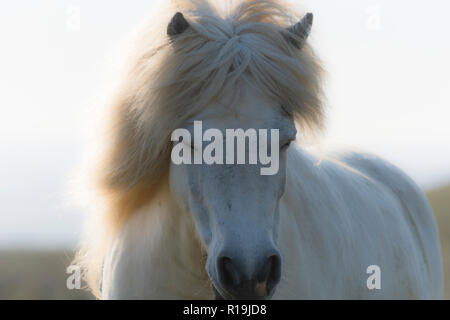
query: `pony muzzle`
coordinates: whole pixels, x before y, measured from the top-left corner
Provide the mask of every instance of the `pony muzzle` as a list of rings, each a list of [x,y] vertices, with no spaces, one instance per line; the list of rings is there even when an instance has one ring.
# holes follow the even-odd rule
[[[268,254],[264,255],[255,266],[252,272],[248,272],[248,266],[244,263],[244,259],[233,258],[229,255],[220,255],[217,259],[216,263],[217,279],[215,287],[216,299],[258,300],[267,299],[271,297],[281,277],[281,258],[278,251],[273,251]]]

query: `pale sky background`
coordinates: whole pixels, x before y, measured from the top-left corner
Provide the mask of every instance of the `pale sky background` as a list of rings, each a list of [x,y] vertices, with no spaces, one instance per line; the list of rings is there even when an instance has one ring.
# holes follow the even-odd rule
[[[66,196],[70,179],[81,160],[87,140],[86,129],[93,103],[102,98],[102,94],[110,82],[113,57],[132,30],[149,16],[156,1],[146,0],[115,0],[14,0],[0,3],[0,244],[0,248],[71,248],[78,240],[84,216],[82,210],[67,205]],[[327,140],[330,144],[357,148],[378,154],[404,169],[425,189],[450,182],[450,2],[445,0],[414,1],[410,0],[310,0],[301,2],[305,8],[315,13],[315,23],[311,40],[323,61],[328,74],[325,88],[330,109],[328,123]]]

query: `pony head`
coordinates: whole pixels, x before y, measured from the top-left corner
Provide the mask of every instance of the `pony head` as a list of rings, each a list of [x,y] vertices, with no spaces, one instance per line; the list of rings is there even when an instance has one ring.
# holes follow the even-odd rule
[[[170,164],[170,183],[172,192],[185,212],[192,214],[202,241],[208,252],[206,268],[218,298],[236,299],[254,299],[271,297],[281,277],[282,260],[277,244],[279,213],[279,201],[284,192],[286,177],[286,154],[290,144],[296,137],[295,117],[319,118],[317,105],[308,105],[308,95],[299,97],[299,93],[305,93],[308,74],[301,52],[305,46],[312,26],[313,14],[307,14],[297,23],[289,27],[283,27],[271,19],[281,17],[272,1],[243,2],[230,17],[220,18],[216,16],[198,15],[196,19],[187,20],[181,12],[177,13],[168,25],[168,35],[172,42],[174,53],[184,57],[181,68],[186,71],[179,78],[191,78],[184,85],[201,85],[196,98],[210,93],[210,98],[205,108],[185,120],[181,125],[189,137],[194,137],[199,129],[201,136],[218,143],[220,155],[216,162],[207,164],[203,163]],[[227,152],[232,152],[231,158],[237,160],[238,155],[234,154],[234,146],[229,149],[221,146],[232,144],[235,137],[227,134],[231,130],[241,129],[243,134],[250,129],[278,130],[277,143],[271,146],[271,154],[277,156],[277,172],[271,175],[261,175],[261,166],[246,163],[226,162]],[[183,154],[191,154],[201,159],[208,146],[194,144],[192,140],[175,141],[175,145],[186,144]],[[242,158],[251,159],[251,148],[246,147]],[[195,128],[194,121],[201,121],[203,128]],[[266,137],[246,136],[251,140],[265,139]],[[314,108],[312,114],[308,114],[307,107]],[[213,139],[208,132],[218,133]]]
[[[286,180],[287,152],[291,141],[296,140],[297,126],[303,131],[320,129],[323,122],[320,79],[321,68],[307,40],[312,24],[312,14],[296,15],[293,10],[278,0],[242,0],[223,8],[215,7],[211,0],[177,1],[177,5],[158,32],[149,29],[138,42],[129,70],[113,100],[112,107],[111,135],[108,139],[109,146],[97,172],[97,182],[107,205],[106,215],[117,230],[136,209],[151,201],[151,196],[161,179],[169,179],[171,190],[180,208],[192,215],[201,242],[209,255],[205,266],[218,298],[269,298],[273,293],[282,273],[282,257],[277,247],[279,201],[283,194]],[[194,121],[202,121],[204,131],[212,128],[226,136],[227,129],[279,129],[277,149],[270,152],[279,154],[278,171],[272,175],[261,175],[261,165],[241,164],[190,164],[175,165],[170,159],[171,151],[178,144],[170,139],[175,129],[183,128],[194,135]],[[101,268],[88,267],[92,287],[101,274]],[[85,253],[98,256],[103,255],[88,248]],[[250,158],[250,149],[245,149],[245,158]],[[194,147],[192,153],[205,151]]]

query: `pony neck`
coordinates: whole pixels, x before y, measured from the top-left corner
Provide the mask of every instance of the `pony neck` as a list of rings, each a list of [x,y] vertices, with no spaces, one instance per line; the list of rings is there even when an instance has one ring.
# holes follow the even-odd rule
[[[151,202],[133,214],[111,247],[105,265],[109,269],[104,272],[105,298],[121,298],[108,296],[108,293],[121,292],[126,296],[139,296],[157,299],[209,299],[213,297],[210,281],[205,269],[205,263],[204,252],[191,214],[180,209],[170,190],[168,178],[162,181]],[[131,279],[129,274],[136,275]]]

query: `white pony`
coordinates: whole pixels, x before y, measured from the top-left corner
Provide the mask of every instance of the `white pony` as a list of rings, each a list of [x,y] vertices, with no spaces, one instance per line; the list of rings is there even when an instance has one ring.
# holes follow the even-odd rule
[[[321,68],[307,40],[313,20],[309,13],[295,25],[293,10],[278,0],[244,0],[221,9],[206,0],[177,1],[179,13],[159,16],[165,19],[161,29],[147,29],[137,43],[131,65],[111,102],[110,133],[106,141],[108,147],[95,172],[99,196],[104,206],[88,233],[77,258],[94,293],[102,299],[378,299],[437,299],[442,297],[443,276],[439,240],[433,213],[422,191],[400,170],[376,157],[353,153],[324,157],[321,161],[294,144],[297,132],[316,132],[322,127],[323,113],[321,98]],[[260,175],[259,165],[175,165],[170,161],[171,133],[178,128],[192,129],[194,120],[202,120],[204,129],[255,128],[279,129],[280,141],[279,173],[272,176]],[[375,288],[371,287],[368,270],[375,265]]]

